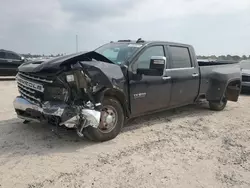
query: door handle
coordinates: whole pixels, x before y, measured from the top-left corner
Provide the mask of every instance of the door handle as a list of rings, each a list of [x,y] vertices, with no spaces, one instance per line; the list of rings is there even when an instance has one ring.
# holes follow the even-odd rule
[[[198,73],[194,73],[193,72],[192,77],[196,77],[200,75]]]
[[[163,75],[162,80],[170,80],[172,78],[169,76],[164,76]]]
[[[13,61],[11,60],[7,60],[8,63],[11,63]]]

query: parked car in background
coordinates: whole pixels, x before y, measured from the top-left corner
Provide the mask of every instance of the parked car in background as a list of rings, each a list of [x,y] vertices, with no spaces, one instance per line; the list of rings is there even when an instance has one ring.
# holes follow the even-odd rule
[[[0,76],[15,76],[17,73],[17,69],[20,65],[26,61],[24,57],[12,51],[8,51],[6,50],[0,49]]]
[[[242,89],[246,89],[250,90],[250,59],[248,60],[244,60],[240,62],[241,69],[242,75]]]

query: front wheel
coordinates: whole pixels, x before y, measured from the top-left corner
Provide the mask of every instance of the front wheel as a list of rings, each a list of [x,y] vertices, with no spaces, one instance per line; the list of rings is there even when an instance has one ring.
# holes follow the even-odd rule
[[[217,111],[221,111],[225,108],[227,104],[227,100],[225,96],[220,102],[215,102],[209,101],[209,106],[211,110]]]
[[[84,135],[91,140],[100,142],[110,140],[116,137],[120,132],[123,126],[124,122],[124,114],[123,109],[119,101],[114,98],[105,97],[102,103],[102,108],[100,124],[99,124],[98,128],[88,127],[84,130]]]

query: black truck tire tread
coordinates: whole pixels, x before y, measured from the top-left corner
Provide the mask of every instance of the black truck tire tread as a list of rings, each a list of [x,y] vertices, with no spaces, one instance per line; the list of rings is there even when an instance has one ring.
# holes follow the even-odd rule
[[[209,101],[209,106],[211,110],[216,111],[221,111],[225,109],[223,108],[225,108],[227,104],[227,100],[226,99],[223,103],[223,105],[222,105],[218,102],[213,102]]]

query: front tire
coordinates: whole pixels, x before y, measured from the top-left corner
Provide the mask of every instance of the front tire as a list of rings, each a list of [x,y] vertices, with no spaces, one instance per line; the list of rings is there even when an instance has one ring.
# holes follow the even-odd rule
[[[226,108],[227,103],[227,99],[225,97],[219,102],[215,102],[209,101],[209,106],[211,110],[216,111],[220,111],[224,110],[225,106]]]
[[[123,126],[124,122],[124,112],[122,107],[120,103],[117,99],[109,97],[105,97],[103,100],[102,105],[102,109],[101,120],[98,128],[88,127],[86,127],[84,131],[84,135],[89,139],[93,141],[101,142],[110,140],[116,137],[120,132]]]

